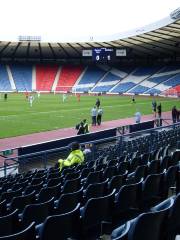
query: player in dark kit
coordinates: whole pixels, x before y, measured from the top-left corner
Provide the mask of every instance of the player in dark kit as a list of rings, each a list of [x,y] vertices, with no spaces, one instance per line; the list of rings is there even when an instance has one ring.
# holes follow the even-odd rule
[[[100,102],[99,97],[96,101],[96,104],[95,104],[98,109],[100,106]]]
[[[7,93],[5,93],[4,96],[4,101],[7,101]]]
[[[132,99],[132,103],[136,103],[135,98],[133,95]]]

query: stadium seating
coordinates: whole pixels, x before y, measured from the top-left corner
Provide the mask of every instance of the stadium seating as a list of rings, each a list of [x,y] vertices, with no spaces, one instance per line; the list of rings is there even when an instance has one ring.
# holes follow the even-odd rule
[[[36,90],[39,91],[45,91],[50,92],[52,89],[53,83],[54,83],[58,68],[58,66],[56,65],[36,65]]]
[[[149,77],[153,74],[159,69],[155,67],[154,68],[148,67],[150,68],[143,67],[145,68],[141,67],[143,68],[138,68],[133,71],[118,84],[117,85],[117,86],[113,88],[110,92],[117,93],[122,93],[129,92],[129,90],[131,90],[130,92],[134,94],[133,89],[135,89],[136,85],[143,81],[145,79]]]
[[[162,226],[165,226],[166,217],[171,208],[173,204],[173,200],[169,200],[168,204],[165,204],[165,208],[158,211],[153,211],[141,214],[136,218],[119,227],[112,232],[111,239],[116,240],[121,240],[125,239],[134,240],[143,239],[152,240],[150,239],[157,240],[162,239],[163,234],[162,230]]]
[[[79,66],[64,65],[66,66],[62,66],[60,73],[59,79],[57,83],[56,89],[54,90],[59,91],[71,91],[73,86],[80,76],[82,74],[83,70],[83,66],[79,65]]]
[[[17,91],[21,91],[25,92],[28,91],[32,91],[32,65],[13,64],[12,64],[11,63],[10,67],[12,75],[16,88]]]
[[[166,210],[166,220],[169,222],[169,228],[164,227],[164,220],[162,222],[162,226],[170,237],[178,232],[179,226],[174,224],[178,215],[178,197],[174,196],[160,207],[152,208],[155,204],[159,204],[162,200],[167,199],[172,192],[168,190],[177,185],[176,192],[179,193],[179,157],[180,151],[174,149],[179,138],[180,134],[180,127],[167,128],[166,131],[155,131],[152,135],[148,134],[131,138],[123,139],[121,152],[119,142],[115,142],[98,150],[99,154],[95,160],[85,163],[84,165],[66,168],[60,173],[57,168],[34,170],[24,173],[16,175],[10,175],[0,178],[1,197],[6,199],[0,206],[0,214],[2,210],[7,215],[15,210],[19,213],[18,217],[21,219],[20,226],[16,227],[16,223],[12,224],[17,233],[5,233],[11,239],[9,234],[19,234],[22,229],[27,226],[33,221],[35,222],[37,233],[41,239],[51,239],[52,235],[52,231],[58,231],[60,227],[56,225],[64,219],[70,219],[72,212],[76,210],[76,228],[72,232],[64,227],[62,232],[62,236],[74,237],[78,239],[86,239],[98,237],[105,233],[112,234],[112,238],[119,239],[123,239],[124,230],[129,239],[143,239],[144,232],[139,230],[144,228],[148,231],[154,231],[154,221],[151,225],[149,219],[155,221],[157,226],[156,233],[151,233],[150,237],[155,237],[154,240],[159,234],[159,223],[157,219],[164,219],[162,216]],[[10,199],[19,187],[22,182],[25,191],[19,196]],[[50,199],[51,194],[56,196],[57,185],[58,183],[58,197]],[[118,235],[114,235],[117,230],[111,231],[118,228]],[[51,180],[53,186],[47,186]],[[123,228],[121,235],[119,230]],[[176,203],[172,207],[172,202]],[[146,228],[142,225],[146,223]],[[123,227],[119,225],[124,224]],[[71,229],[70,224],[68,228]],[[31,194],[25,194],[31,192]]]
[[[116,84],[122,79],[121,77],[111,73],[111,72],[107,73],[95,86],[91,91],[94,92],[107,92]]]
[[[12,89],[9,79],[6,67],[4,64],[0,64],[0,91],[12,91]]]
[[[0,240],[36,240],[35,224],[33,221],[31,224],[24,229],[16,233],[0,237]]]
[[[78,83],[78,84],[75,85],[77,93],[78,92],[83,92],[91,90],[92,87],[105,75],[106,71],[96,66],[91,66],[87,67],[83,75]]]
[[[117,93],[124,94],[122,93],[137,94],[156,94],[174,92],[178,93],[179,91],[178,85],[180,84],[180,71],[179,66],[146,67],[132,68],[115,67],[96,65],[91,66],[75,65],[64,65],[60,66],[56,65],[52,65],[38,64],[34,66],[27,64],[10,64],[9,67],[1,63],[0,68],[0,91],[20,91],[25,92],[34,90],[35,91],[49,92],[53,91],[68,92],[66,91],[86,92],[91,91],[95,93],[101,92],[112,93]],[[10,73],[7,72],[9,68]]]

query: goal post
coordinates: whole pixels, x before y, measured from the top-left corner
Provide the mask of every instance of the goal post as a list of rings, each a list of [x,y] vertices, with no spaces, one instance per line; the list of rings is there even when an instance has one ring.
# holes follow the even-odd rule
[[[56,90],[55,88],[54,93],[73,93],[73,88],[75,87],[68,85],[64,85],[66,86],[56,86]]]

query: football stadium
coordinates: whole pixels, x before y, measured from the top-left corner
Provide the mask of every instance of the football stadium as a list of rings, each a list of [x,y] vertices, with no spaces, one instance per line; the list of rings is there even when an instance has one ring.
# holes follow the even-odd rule
[[[107,14],[104,20],[105,29],[103,33],[103,11],[111,16],[111,8],[97,3],[83,9],[82,16],[79,18],[80,5],[67,1],[66,6],[53,0],[46,10],[45,5],[31,4],[20,16],[10,12],[18,6],[12,3],[9,15],[13,14],[7,22],[3,11],[4,21],[0,35],[0,212],[0,240],[99,240],[180,240],[180,8],[171,9],[166,16],[161,18],[157,15],[154,21],[146,20],[146,16],[134,11],[135,16],[142,15],[137,27],[130,31],[126,24],[129,18],[119,21],[116,17],[109,30]],[[93,15],[100,14],[95,21],[97,32],[92,32],[86,21],[92,9]],[[118,15],[127,13],[123,9],[114,9],[114,13],[121,10]],[[77,24],[75,28],[70,28],[67,18],[70,17],[70,25]],[[118,24],[125,29],[119,34]],[[35,27],[40,23],[41,32]],[[156,15],[157,8],[150,15]],[[131,8],[129,16],[133,20]],[[84,37],[79,33],[84,29]],[[90,22],[95,22],[91,15]],[[34,16],[29,17],[33,10]],[[24,22],[25,29],[21,30]],[[76,23],[76,16],[80,21]],[[63,33],[65,27],[67,32]]]

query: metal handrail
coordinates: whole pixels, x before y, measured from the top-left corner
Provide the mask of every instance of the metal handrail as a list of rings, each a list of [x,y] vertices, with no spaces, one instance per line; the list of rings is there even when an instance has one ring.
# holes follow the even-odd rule
[[[93,146],[99,144],[106,142],[114,141],[118,139],[121,139],[121,143],[123,140],[123,138],[128,137],[134,136],[141,135],[145,133],[153,133],[158,131],[162,129],[171,128],[175,128],[176,126],[180,126],[180,122],[166,126],[162,126],[150,129],[143,130],[135,132],[113,137],[104,138],[104,139],[95,140],[92,142],[85,142],[81,145],[89,144],[93,144]],[[67,146],[65,147],[63,147],[51,149],[49,150],[36,152],[14,157],[7,157],[4,161],[4,166],[2,166],[6,169],[8,165],[9,166],[7,162],[11,160],[12,161],[13,161],[17,164],[19,164],[19,161],[20,159],[32,157],[40,155],[46,155],[52,153],[58,152],[62,152],[62,151],[67,149],[69,147]],[[4,170],[5,173],[7,171],[5,170]]]

